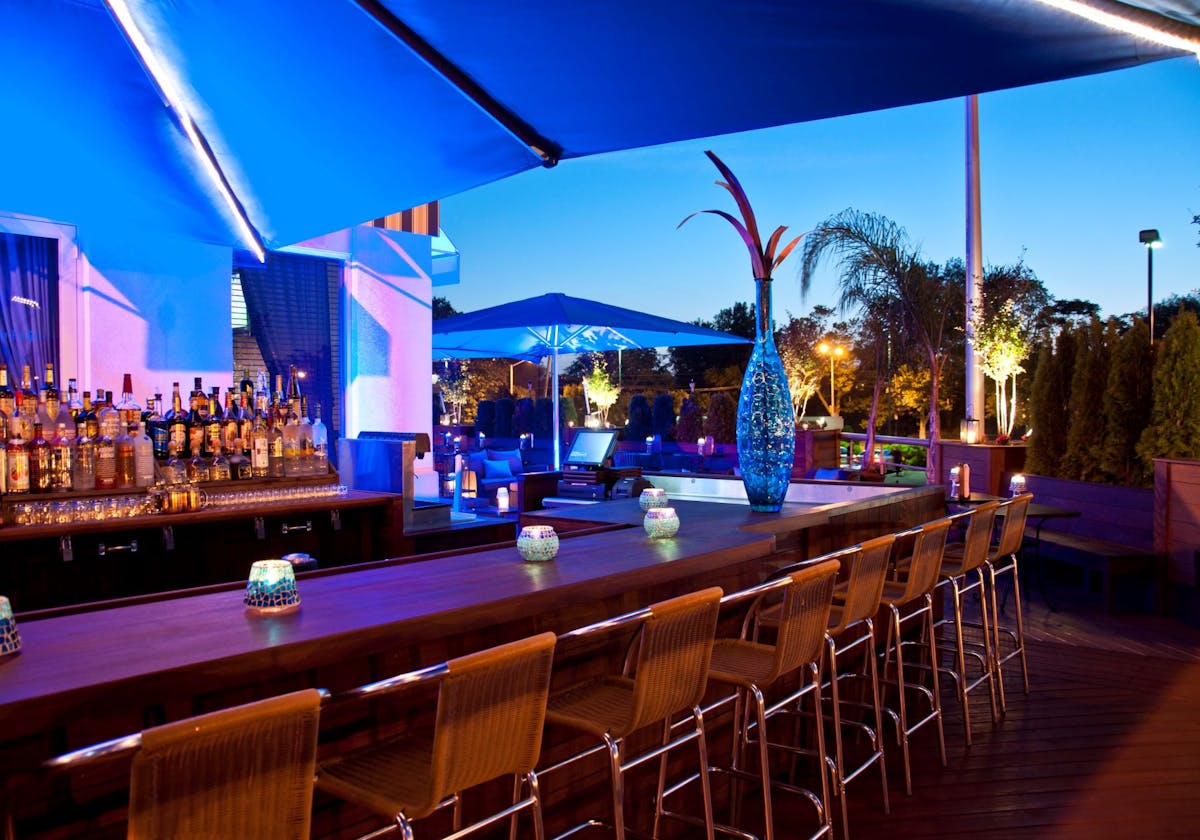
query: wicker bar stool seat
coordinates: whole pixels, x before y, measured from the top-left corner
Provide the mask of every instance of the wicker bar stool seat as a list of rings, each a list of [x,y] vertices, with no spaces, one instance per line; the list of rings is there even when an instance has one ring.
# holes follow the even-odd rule
[[[990,626],[993,621],[987,596],[985,565],[999,501],[990,501],[950,518],[955,523],[966,521],[967,525],[963,542],[945,546],[937,588],[950,591],[953,615],[935,623],[935,631],[942,627],[944,643],[946,632],[953,628],[953,667],[943,669],[954,681],[957,696],[962,707],[966,745],[972,745],[969,693],[987,684],[993,724],[1000,719],[996,690],[996,672]],[[980,618],[979,623],[964,621],[963,598],[975,591],[979,596]],[[964,631],[965,627],[978,627],[981,631],[981,642],[969,650]],[[972,678],[967,671],[968,658],[978,663],[978,676]]]
[[[915,534],[914,548],[904,582],[886,581],[882,587],[881,604],[888,608],[890,616],[884,652],[884,681],[888,680],[889,669],[894,654],[896,665],[897,707],[887,711],[896,723],[897,735],[904,762],[906,794],[912,795],[909,739],[914,733],[932,721],[937,727],[940,763],[947,765],[937,667],[928,667],[932,684],[931,688],[906,680],[905,673],[903,629],[906,625],[919,624],[921,628],[921,646],[929,664],[937,664],[937,655],[934,631],[932,593],[937,582],[950,523],[950,519],[939,519],[899,535],[898,538]],[[908,693],[910,689],[925,698],[930,710],[918,720],[910,721]]]
[[[308,689],[174,722],[62,755],[47,762],[48,768],[67,770],[84,767],[95,761],[133,752],[127,836],[131,840],[194,840],[198,838],[254,838],[258,840],[306,840],[310,835],[313,778],[322,690]]]
[[[765,839],[772,840],[777,836],[772,805],[772,786],[806,798],[815,806],[819,825],[809,838],[825,837],[830,831],[827,779],[823,769],[826,759],[821,721],[819,666],[834,581],[840,565],[837,559],[819,558],[801,568],[722,599],[723,606],[753,601],[740,638],[718,638],[714,643],[709,680],[733,686],[734,693],[705,707],[705,713],[733,702],[732,766],[708,768],[759,785],[763,801]],[[799,751],[790,746],[767,740],[767,720],[801,702],[806,697],[811,698],[816,721],[816,748],[821,786],[820,793],[773,780],[770,770],[770,747]],[[747,638],[756,611],[769,598],[782,595],[782,602],[770,607],[776,615],[777,629],[775,644],[765,644]],[[763,693],[787,676],[802,671],[800,686],[768,704]],[[758,772],[747,772],[745,754],[749,746],[758,748]],[[754,837],[739,826],[717,826],[718,830],[742,836]],[[694,780],[695,776],[667,792],[667,796]],[[794,826],[788,836],[802,836]],[[686,820],[688,815],[666,812]]]
[[[989,548],[986,562],[992,607],[994,664],[996,671],[996,688],[1001,712],[1007,710],[1003,674],[1003,666],[1014,658],[1020,659],[1024,692],[1028,696],[1030,688],[1025,646],[1024,628],[1017,555],[1022,545],[1029,506],[1033,498],[1033,493],[1023,493],[1002,504],[997,513],[1003,519],[998,543]],[[1006,575],[1011,575],[1014,597],[1015,627],[1001,626],[997,594],[998,579]],[[1001,638],[1008,638],[1012,649],[1002,654]]]
[[[624,773],[658,757],[660,763],[653,832],[656,837],[664,812],[662,805],[668,751],[693,742],[697,745],[706,837],[713,839],[713,811],[707,771],[708,761],[701,704],[707,684],[710,660],[722,591],[714,587],[659,603],[655,605],[563,634],[559,642],[629,630],[636,630],[623,674],[596,677],[553,693],[548,702],[547,721],[599,739],[602,743],[542,770],[543,777],[602,751],[608,755],[612,800],[612,824],[592,817],[558,836],[565,837],[591,827],[610,827],[618,840],[627,837],[624,796]],[[651,724],[662,727],[661,745],[637,756],[627,755],[626,737]],[[674,716],[690,711],[693,725],[684,733],[673,737],[671,726]]]
[[[453,829],[447,840],[477,832],[507,818],[511,820],[510,832],[515,836],[519,812],[528,809],[532,815],[534,837],[544,838],[537,777],[533,767],[539,757],[555,640],[550,632],[464,656],[438,665],[356,688],[338,699],[378,697],[420,684],[436,683],[439,691],[434,729],[384,740],[320,764],[316,786],[327,792],[391,819],[394,823],[366,836],[373,837],[399,828],[404,838],[413,838],[412,823],[444,807],[453,807]],[[508,774],[514,776],[514,804],[464,828],[461,824],[460,792]]]

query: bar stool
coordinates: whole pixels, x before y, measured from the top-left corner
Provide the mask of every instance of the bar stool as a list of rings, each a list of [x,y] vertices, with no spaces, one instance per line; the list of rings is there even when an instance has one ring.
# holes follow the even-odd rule
[[[885,645],[884,677],[886,681],[893,651],[895,655],[898,692],[898,710],[888,710],[897,723],[897,734],[904,760],[906,794],[912,795],[909,737],[930,721],[936,722],[941,766],[947,765],[937,667],[930,667],[932,689],[919,684],[910,685],[905,682],[902,632],[905,625],[920,622],[922,629],[922,642],[930,664],[936,666],[937,654],[933,631],[932,593],[936,584],[950,523],[950,519],[939,519],[896,537],[915,535],[914,549],[904,582],[886,581],[880,602],[888,608],[891,614]],[[909,687],[926,697],[931,711],[915,723],[909,723],[906,692]]]
[[[986,591],[985,565],[999,501],[991,501],[951,518],[952,522],[968,521],[963,543],[947,545],[944,552],[937,587],[948,589],[952,595],[953,617],[937,621],[935,628],[953,625],[955,650],[954,667],[943,669],[954,681],[957,696],[962,706],[966,745],[972,745],[969,693],[987,683],[993,724],[999,720],[995,680],[996,671],[990,634],[989,606]],[[963,620],[962,597],[974,591],[979,593],[981,619],[978,625],[982,632],[982,656],[972,650],[971,655],[979,664],[981,675],[972,680],[967,675],[964,627],[974,625]],[[973,574],[974,581],[967,580]]]
[[[612,791],[613,831],[618,840],[626,838],[624,807],[624,773],[655,758],[661,758],[655,803],[654,836],[658,835],[665,784],[665,756],[669,751],[693,741],[697,743],[706,839],[713,840],[713,815],[703,714],[700,704],[704,696],[722,590],[714,587],[659,603],[655,605],[563,634],[559,643],[637,627],[623,675],[607,675],[589,679],[551,695],[546,716],[550,722],[600,739],[603,743],[542,770],[544,776],[601,751],[608,754]],[[662,745],[635,757],[626,756],[626,737],[651,724],[662,725]],[[682,735],[671,737],[672,717],[690,709],[694,725]],[[589,819],[558,836],[563,838],[589,827],[606,826],[600,819]]]
[[[510,835],[515,836],[519,811],[530,809],[536,838],[544,838],[538,782],[534,767],[539,755],[555,641],[554,633],[544,633],[350,690],[343,698],[375,698],[420,684],[438,684],[437,712],[432,731],[410,733],[365,747],[319,765],[316,783],[320,789],[392,819],[395,823],[365,836],[371,838],[398,828],[406,840],[413,838],[412,822],[447,806],[453,806],[453,833],[444,840],[465,836],[511,817]],[[467,789],[507,775],[514,775],[514,804],[465,828],[461,826],[460,793]],[[526,787],[529,795],[519,798]]]
[[[762,791],[766,840],[776,837],[772,804],[772,785],[806,797],[815,805],[822,826],[810,838],[826,836],[830,830],[827,778],[823,768],[827,760],[821,714],[819,669],[825,628],[828,621],[834,583],[840,564],[836,559],[817,558],[804,568],[722,599],[723,606],[756,599],[743,627],[742,639],[718,638],[714,644],[708,679],[735,687],[734,694],[707,707],[711,710],[734,699],[732,767],[711,769],[758,782]],[[767,740],[767,721],[781,711],[786,711],[811,694],[813,702],[821,792],[818,796],[807,789],[772,781],[770,769],[770,747],[784,747]],[[755,611],[764,598],[781,593],[783,602],[772,607],[777,633],[773,646],[745,638]],[[803,669],[808,671],[799,688],[768,706],[762,693],[783,677]],[[757,776],[743,770],[745,748],[750,745],[758,746],[759,766]],[[751,738],[751,729],[757,729],[757,738]]]
[[[996,670],[996,684],[1001,712],[1006,711],[1006,703],[1003,676],[1003,665],[1015,657],[1020,657],[1024,691],[1027,696],[1030,690],[1025,648],[1024,630],[1017,557],[1022,544],[1029,506],[1033,498],[1033,493],[1023,493],[1002,504],[996,515],[1004,514],[998,543],[989,550],[986,564],[990,584],[993,622],[994,661]],[[1015,605],[1015,628],[1001,627],[997,600],[997,577],[1011,573]],[[1011,639],[1013,649],[1009,653],[1002,655],[1000,642],[1001,632]]]
[[[325,692],[309,689],[178,721],[62,755],[47,762],[46,767],[70,770],[103,759],[133,751],[127,836],[133,840],[189,840],[200,837],[251,838],[266,840],[306,840],[310,833],[312,794],[320,705]]]
[[[835,585],[825,641],[830,663],[829,686],[834,738],[834,752],[828,759],[833,778],[835,796],[840,797],[843,835],[848,838],[848,804],[845,794],[847,785],[875,763],[879,763],[884,813],[890,813],[885,759],[882,738],[883,726],[876,658],[874,618],[879,609],[895,536],[888,534],[825,556],[830,559],[839,559],[843,569],[849,569],[848,577]],[[842,719],[841,707],[846,703],[839,694],[842,679],[865,678],[870,685],[874,727],[864,721]],[[872,751],[854,768],[847,771],[842,727],[851,727],[866,735]],[[837,659],[859,648],[863,648],[864,668],[862,673],[841,670]],[[758,626],[766,627],[778,625],[778,606],[759,611]]]

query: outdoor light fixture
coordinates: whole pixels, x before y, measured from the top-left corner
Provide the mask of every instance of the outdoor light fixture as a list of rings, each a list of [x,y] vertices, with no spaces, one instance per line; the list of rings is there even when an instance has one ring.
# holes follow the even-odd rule
[[[973,418],[967,418],[960,421],[960,441],[972,445],[978,443],[980,438],[980,421]]]
[[[1183,37],[1099,8],[1095,5],[1081,0],[1038,0],[1043,4],[1078,16],[1120,32],[1171,48],[1194,53],[1200,59],[1200,41]]]
[[[1157,229],[1146,229],[1139,232],[1139,242],[1146,246],[1147,256],[1147,296],[1148,322],[1151,346],[1153,346],[1154,338],[1154,318],[1152,285],[1153,281],[1153,250],[1162,247],[1162,241]]]
[[[105,4],[137,55],[143,67],[169,108],[175,112],[179,124],[190,141],[203,168],[236,220],[243,239],[260,262],[265,262],[265,248],[259,235],[250,222],[243,205],[234,193],[210,146],[191,117],[172,68],[160,60],[136,24],[125,0],[105,0]]]
[[[845,349],[839,345],[833,345],[827,342],[823,342],[817,346],[817,352],[821,355],[829,357],[830,367],[830,401],[829,408],[831,416],[837,416],[835,384],[835,359],[840,358],[846,353]]]

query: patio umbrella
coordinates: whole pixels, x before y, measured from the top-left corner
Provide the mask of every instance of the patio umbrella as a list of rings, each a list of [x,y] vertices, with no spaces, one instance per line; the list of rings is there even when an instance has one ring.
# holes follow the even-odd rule
[[[186,0],[5,0],[0,25],[1,157],[7,164],[0,210],[78,225],[84,237],[113,232],[143,238],[166,234],[257,249],[285,246],[440,198],[525,170],[575,157],[923,102],[1132,66],[1200,49],[1200,12],[1185,0],[1053,0],[1153,26],[1182,38],[1176,48],[1152,44],[1037,0],[616,0],[609,2],[390,0]]]
[[[433,354],[441,358],[476,358],[483,357],[535,359],[550,355],[553,394],[554,470],[561,467],[558,363],[560,353],[571,353],[657,347],[752,343],[747,339],[696,325],[559,293],[551,293],[433,321]]]

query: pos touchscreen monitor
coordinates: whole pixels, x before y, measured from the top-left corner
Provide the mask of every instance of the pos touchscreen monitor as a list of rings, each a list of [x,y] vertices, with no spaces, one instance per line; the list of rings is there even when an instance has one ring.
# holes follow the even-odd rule
[[[564,466],[579,468],[598,468],[608,462],[614,452],[617,441],[618,430],[614,429],[591,430],[584,429],[576,432],[564,462]]]

